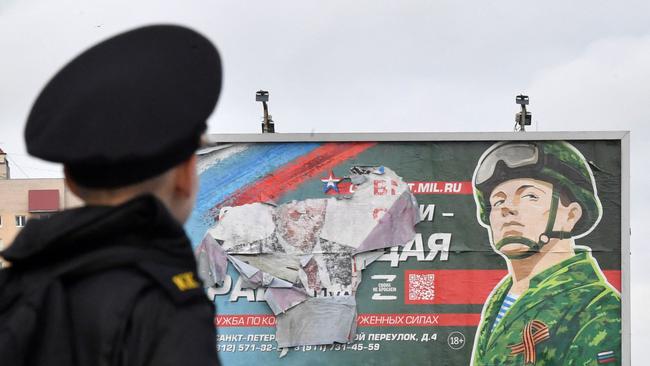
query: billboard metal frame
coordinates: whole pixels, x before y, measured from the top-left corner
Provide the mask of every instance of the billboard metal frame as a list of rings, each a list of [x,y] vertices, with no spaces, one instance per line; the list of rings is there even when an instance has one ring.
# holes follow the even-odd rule
[[[631,315],[630,260],[630,137],[630,131],[560,131],[558,132],[454,132],[437,133],[433,132],[381,133],[278,133],[256,134],[212,134],[208,135],[209,144],[217,145],[231,143],[297,142],[344,142],[367,141],[383,142],[452,141],[512,141],[545,140],[618,140],[621,144],[621,251],[622,291],[621,295],[622,321],[622,365],[631,365]]]

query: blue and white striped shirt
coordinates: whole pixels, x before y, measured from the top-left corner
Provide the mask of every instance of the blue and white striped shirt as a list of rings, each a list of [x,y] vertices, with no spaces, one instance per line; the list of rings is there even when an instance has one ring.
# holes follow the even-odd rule
[[[515,295],[508,293],[502,304],[498,314],[492,327],[493,331],[509,309],[519,297],[519,295]]]

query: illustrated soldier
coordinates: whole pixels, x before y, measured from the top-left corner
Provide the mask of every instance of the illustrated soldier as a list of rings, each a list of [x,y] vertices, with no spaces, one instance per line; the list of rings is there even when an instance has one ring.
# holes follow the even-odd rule
[[[191,245],[182,226],[192,209],[197,189],[196,158],[194,154],[206,129],[206,121],[216,105],[221,87],[221,65],[218,52],[209,40],[192,30],[178,26],[157,25],[137,29],[115,36],[87,50],[61,69],[44,88],[32,108],[25,130],[25,140],[29,154],[46,160],[63,163],[67,186],[85,202],[84,207],[61,212],[46,219],[31,219],[9,248],[0,254],[11,263],[11,268],[0,271],[0,363],[7,365],[218,365],[215,341],[214,306],[203,293]]]
[[[487,229],[493,249],[507,260],[509,273],[494,289],[485,303],[475,340],[472,358],[472,365],[615,365],[621,363],[621,312],[620,295],[605,279],[589,248],[575,245],[574,239],[587,235],[600,221],[602,210],[592,172],[581,153],[570,144],[560,141],[508,142],[495,144],[484,153],[477,164],[473,181],[478,220]]]

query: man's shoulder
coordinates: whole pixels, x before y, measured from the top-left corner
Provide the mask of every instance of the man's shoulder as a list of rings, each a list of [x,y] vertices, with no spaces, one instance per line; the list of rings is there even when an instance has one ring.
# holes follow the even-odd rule
[[[583,303],[584,307],[595,308],[614,305],[620,307],[620,295],[609,283],[604,280],[600,280],[578,286],[566,288],[565,296],[560,296],[560,298],[566,298],[568,302],[579,303],[577,302]]]
[[[548,315],[549,319],[562,319],[575,321],[580,324],[584,324],[595,317],[603,314],[607,314],[611,317],[616,317],[620,318],[620,312],[621,308],[620,295],[606,283],[592,283],[571,288],[567,288],[566,291],[550,296],[543,291],[539,291],[536,295],[537,301],[543,300],[538,306],[540,312]]]
[[[82,364],[100,364],[107,355],[115,356],[119,354],[127,355],[133,365],[146,364],[150,355],[160,353],[158,349],[161,337],[187,325],[187,331],[199,330],[208,335],[212,325],[213,308],[204,294],[194,297],[193,301],[181,301],[169,289],[161,285],[153,275],[138,265],[109,268],[80,277],[65,281],[66,294],[70,317],[75,332],[74,337],[80,348],[78,356]],[[122,339],[121,343],[115,343],[115,339]]]
[[[89,299],[97,298],[102,300],[106,299],[123,298],[129,293],[136,293],[145,291],[157,293],[161,297],[156,301],[164,301],[177,306],[192,302],[203,300],[207,301],[201,283],[197,278],[195,271],[173,265],[149,261],[143,261],[129,266],[118,266],[101,270],[75,279],[69,282],[69,288],[73,296],[79,296]]]

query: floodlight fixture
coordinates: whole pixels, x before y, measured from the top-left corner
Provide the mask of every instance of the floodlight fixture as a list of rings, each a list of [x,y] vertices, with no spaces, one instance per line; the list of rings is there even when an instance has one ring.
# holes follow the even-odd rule
[[[269,93],[268,91],[260,90],[256,92],[256,101],[259,102],[268,102],[269,98]]]
[[[262,102],[264,111],[264,115],[262,125],[262,133],[273,133],[275,132],[274,128],[274,124],[268,112],[268,107],[267,103],[269,100],[269,92],[264,90],[260,90],[256,92],[256,102]]]
[[[516,96],[516,103],[521,106],[521,111],[515,114],[515,131],[525,132],[525,127],[532,125],[532,114],[526,110],[526,107],[529,103],[529,97],[521,94]]]
[[[516,103],[520,105],[528,105],[529,103],[529,97],[526,95],[517,95],[516,98]]]

